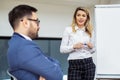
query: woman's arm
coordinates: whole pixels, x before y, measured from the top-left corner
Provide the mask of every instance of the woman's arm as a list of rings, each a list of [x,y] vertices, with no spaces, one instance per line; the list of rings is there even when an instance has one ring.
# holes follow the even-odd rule
[[[63,53],[69,53],[73,51],[74,51],[73,45],[69,45],[70,33],[70,29],[71,28],[67,27],[64,32],[63,35],[60,47],[60,52]]]

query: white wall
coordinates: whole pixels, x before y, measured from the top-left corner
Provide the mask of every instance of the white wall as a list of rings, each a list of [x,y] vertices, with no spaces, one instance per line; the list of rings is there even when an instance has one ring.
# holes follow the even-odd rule
[[[110,0],[110,4],[120,4],[120,0]]]
[[[66,26],[67,26],[71,25],[73,14],[76,7],[78,7],[78,6],[62,5],[54,4],[44,3],[40,3],[32,2],[28,0],[28,2],[24,2],[19,0],[4,0],[4,2],[3,0],[1,4],[0,2],[0,36],[11,36],[13,32],[11,26],[9,25],[8,18],[8,12],[15,6],[19,4],[26,4],[36,7],[38,10],[38,16],[41,22],[40,21],[40,26],[39,37],[62,37],[63,32]],[[90,6],[89,8],[92,16],[93,12],[93,7],[92,10]],[[91,17],[93,21],[93,19],[95,18]]]
[[[73,13],[76,7],[70,6],[61,5],[49,4],[38,3],[26,2],[28,3],[24,2],[23,2],[19,0],[17,1],[18,0],[13,0],[7,1],[9,0],[4,0],[4,2],[3,0],[1,4],[0,2],[0,36],[11,36],[13,32],[12,29],[9,24],[8,19],[8,12],[15,6],[19,4],[26,4],[36,7],[38,10],[38,15],[41,22],[40,23],[40,27],[41,27],[39,32],[39,36],[42,37],[61,37],[65,27],[70,25],[72,21],[72,19]]]
[[[70,25],[72,21],[73,13],[75,9],[78,6],[62,5],[54,4],[44,3],[33,2],[30,0],[26,1],[28,2],[23,2],[23,0],[3,0],[1,4],[0,2],[0,36],[11,36],[13,32],[12,29],[9,24],[8,19],[8,12],[15,6],[19,4],[28,4],[37,8],[38,10],[38,14],[39,18],[41,21],[40,26],[41,28],[39,32],[39,36],[42,37],[61,37],[63,33],[65,27]],[[120,0],[100,0],[100,4],[109,4],[107,3],[113,4],[120,3]],[[93,26],[95,24],[94,17],[94,6],[90,6],[92,7],[89,7],[91,15],[92,22]]]

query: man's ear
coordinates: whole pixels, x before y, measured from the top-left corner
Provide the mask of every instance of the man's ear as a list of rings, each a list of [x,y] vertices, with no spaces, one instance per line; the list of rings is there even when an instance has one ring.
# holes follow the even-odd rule
[[[23,26],[25,27],[29,27],[30,23],[29,22],[25,17],[23,20]]]

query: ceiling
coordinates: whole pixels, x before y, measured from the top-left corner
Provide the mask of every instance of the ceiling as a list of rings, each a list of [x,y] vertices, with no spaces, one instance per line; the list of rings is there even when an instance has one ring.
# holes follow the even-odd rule
[[[42,3],[51,4],[64,5],[78,6],[90,7],[98,4],[104,3],[108,3],[112,0],[18,0],[21,1],[32,2],[32,3],[36,2],[34,3]]]

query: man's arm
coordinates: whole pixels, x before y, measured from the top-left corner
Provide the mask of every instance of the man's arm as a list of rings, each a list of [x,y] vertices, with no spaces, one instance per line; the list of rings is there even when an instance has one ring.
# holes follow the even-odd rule
[[[63,74],[59,65],[58,62],[53,59],[51,59],[43,55],[42,51],[37,47],[26,46],[28,47],[24,47],[24,49],[20,51],[19,55],[20,54],[19,56],[18,54],[20,61],[20,68],[21,68],[28,71],[32,72],[38,75],[42,76],[47,80],[62,80],[63,76]],[[26,56],[25,58],[23,57]],[[22,55],[24,56],[21,56]]]
[[[45,80],[45,78],[41,76],[40,75],[39,80]]]

